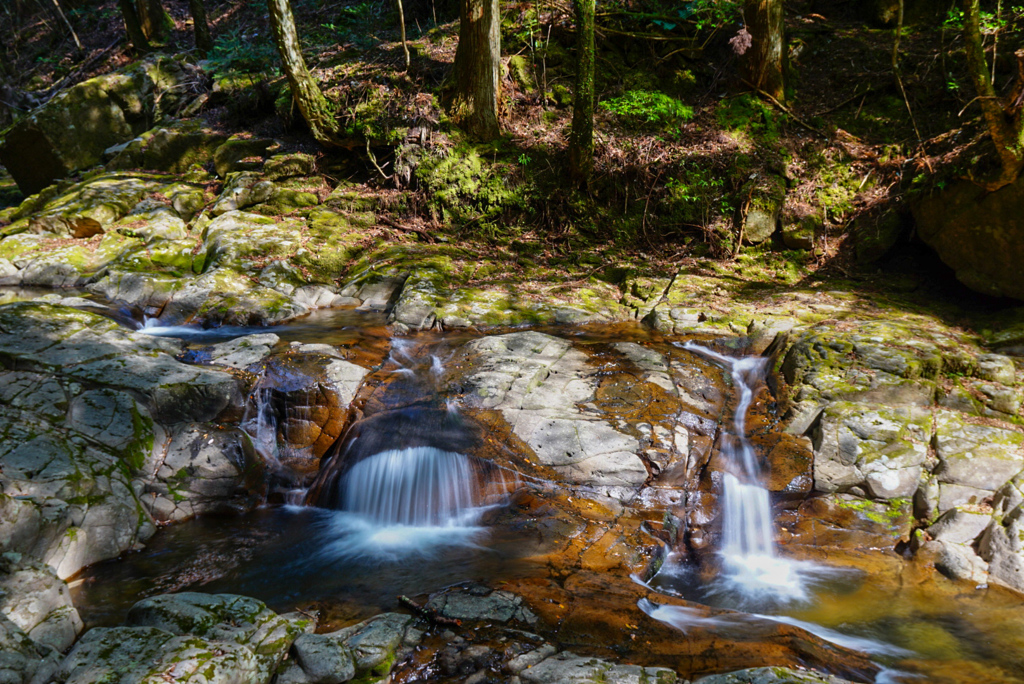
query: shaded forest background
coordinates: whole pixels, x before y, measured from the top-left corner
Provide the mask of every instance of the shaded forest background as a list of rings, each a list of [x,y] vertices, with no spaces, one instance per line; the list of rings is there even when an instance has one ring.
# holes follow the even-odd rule
[[[454,0],[406,0],[401,15],[395,2],[291,0],[305,61],[329,102],[340,133],[338,144],[322,146],[313,137],[285,78],[264,0],[164,0],[150,13],[145,46],[129,39],[123,12],[127,0],[12,0],[0,12],[1,128],[70,85],[123,66],[150,50],[188,54],[203,67],[203,106],[191,114],[213,129],[281,139],[290,148],[315,152],[326,184],[355,183],[401,225],[434,239],[479,241],[523,260],[547,259],[596,268],[614,257],[645,265],[744,258],[774,278],[802,278],[809,274],[867,274],[917,249],[907,203],[958,178],[987,179],[999,163],[968,61],[960,0],[793,0],[782,3],[784,88],[779,98],[752,85],[744,54],[745,4],[723,0],[606,2],[597,4],[593,171],[585,184],[567,183],[577,64],[577,16],[572,2],[503,2],[500,6],[501,69],[498,102],[499,137],[485,141],[469,135],[451,109],[460,7]],[[980,3],[982,45],[997,97],[1010,99],[1019,89],[1024,6],[1007,0]],[[208,49],[194,31],[193,6],[204,7],[212,37]],[[8,178],[0,188],[0,202],[6,207],[23,199]],[[772,219],[768,231],[753,221],[759,211]],[[401,16],[408,43],[403,49]]]

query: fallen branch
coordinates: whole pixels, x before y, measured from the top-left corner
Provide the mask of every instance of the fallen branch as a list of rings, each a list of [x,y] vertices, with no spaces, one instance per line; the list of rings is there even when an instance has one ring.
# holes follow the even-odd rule
[[[749,81],[743,80],[743,82],[757,93],[770,101],[777,107],[793,119],[798,124],[808,130],[826,139],[831,137],[823,131],[805,122],[788,108],[773,96],[762,89],[750,83]]]
[[[451,626],[461,626],[461,621],[456,619],[450,618],[440,615],[435,611],[429,609],[419,604],[410,598],[401,594],[398,598],[399,602],[409,608],[418,615],[430,621],[440,625]]]

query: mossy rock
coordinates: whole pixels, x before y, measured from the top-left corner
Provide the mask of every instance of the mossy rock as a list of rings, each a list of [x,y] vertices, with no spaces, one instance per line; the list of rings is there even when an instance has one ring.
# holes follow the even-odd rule
[[[744,220],[744,240],[750,244],[759,244],[769,239],[776,232],[785,198],[786,188],[785,179],[774,175],[760,175],[745,185],[741,193],[745,197],[749,197],[750,201]]]
[[[107,169],[144,169],[164,171],[174,173],[183,173],[195,164],[206,164],[212,159],[216,149],[228,139],[227,135],[204,129],[199,121],[176,121],[167,125],[152,129],[126,144],[107,165]]]
[[[854,242],[857,263],[861,266],[869,266],[888,254],[908,233],[908,226],[905,217],[896,211],[887,211],[879,215],[862,215],[855,220],[851,228]]]

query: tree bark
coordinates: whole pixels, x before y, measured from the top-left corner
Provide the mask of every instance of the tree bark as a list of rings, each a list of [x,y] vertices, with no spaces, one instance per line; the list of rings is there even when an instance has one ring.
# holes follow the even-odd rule
[[[744,15],[747,27],[752,39],[751,47],[745,54],[744,67],[746,78],[753,87],[770,95],[781,102],[785,99],[783,70],[784,62],[784,33],[782,0],[746,0],[744,4]]]
[[[588,184],[593,170],[594,157],[593,125],[595,90],[595,0],[575,0],[576,28],[576,43],[577,59],[572,122],[569,143],[570,172],[575,182],[584,185]]]
[[[452,109],[452,116],[471,136],[481,140],[492,140],[500,135],[497,113],[500,67],[500,39],[499,30],[500,12],[497,0],[461,0],[459,39],[455,58],[456,96]]]
[[[140,52],[149,52],[151,47],[145,34],[142,29],[134,3],[130,0],[119,0],[119,4],[125,25],[127,34],[130,41],[136,50]]]
[[[167,27],[167,20],[166,13],[160,1],[161,0],[136,0],[137,11],[140,25],[143,32],[148,40],[161,39],[165,34],[165,30]]]
[[[969,74],[975,88],[985,121],[1001,162],[1002,172],[997,180],[985,185],[990,190],[995,190],[1014,181],[1024,166],[1024,124],[1019,117],[1011,117],[996,93],[990,77],[981,36],[979,0],[963,0],[964,20],[964,38]]]
[[[275,40],[294,99],[314,138],[319,142],[326,145],[340,145],[339,130],[334,114],[334,110],[309,72],[300,49],[297,31],[289,0],[267,0],[271,25]]]
[[[206,57],[213,48],[213,44],[203,0],[189,0],[189,6],[193,21],[195,41],[197,52],[202,56]]]

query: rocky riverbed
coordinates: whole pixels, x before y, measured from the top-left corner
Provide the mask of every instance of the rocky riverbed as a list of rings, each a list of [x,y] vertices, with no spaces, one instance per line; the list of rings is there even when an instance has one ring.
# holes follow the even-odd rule
[[[308,155],[277,153],[275,141],[231,139],[167,120],[105,154],[111,163],[49,186],[0,215],[0,352],[0,607],[0,680],[14,682],[330,682],[357,681],[872,682],[884,666],[941,681],[1020,681],[1023,627],[1013,613],[1024,592],[1024,436],[1021,412],[1024,314],[1018,309],[973,310],[849,282],[773,285],[744,268],[694,262],[661,278],[611,264],[577,277],[377,224],[377,199],[351,186],[326,187]],[[388,413],[424,403],[456,412],[476,428],[463,451],[508,473],[508,501],[486,523],[521,533],[519,557],[533,569],[500,581],[440,586],[378,615],[347,615],[328,602],[297,601],[279,613],[253,597],[187,592],[145,597],[126,613],[123,626],[84,628],[64,582],[92,564],[141,550],[160,527],[207,515],[242,515],[313,485],[345,434],[388,432]],[[729,373],[677,345],[691,337],[730,354],[764,354],[771,360],[770,380],[757,388],[748,432],[765,467],[782,555],[850,568],[873,580],[874,603],[854,598],[904,651],[885,660],[791,622],[757,622],[736,633],[737,612],[657,590],[651,580],[667,561],[713,572],[720,529],[723,431],[736,404]],[[202,341],[146,334],[170,326],[201,328],[281,325],[325,308],[376,314],[375,334],[323,331],[324,342],[289,340],[286,324]],[[415,359],[429,359],[443,341],[447,350],[426,397],[402,387]],[[923,604],[957,600],[978,608],[978,615],[951,627],[947,615]],[[699,625],[682,631],[642,605],[678,607]],[[858,612],[836,599],[835,616]]]

